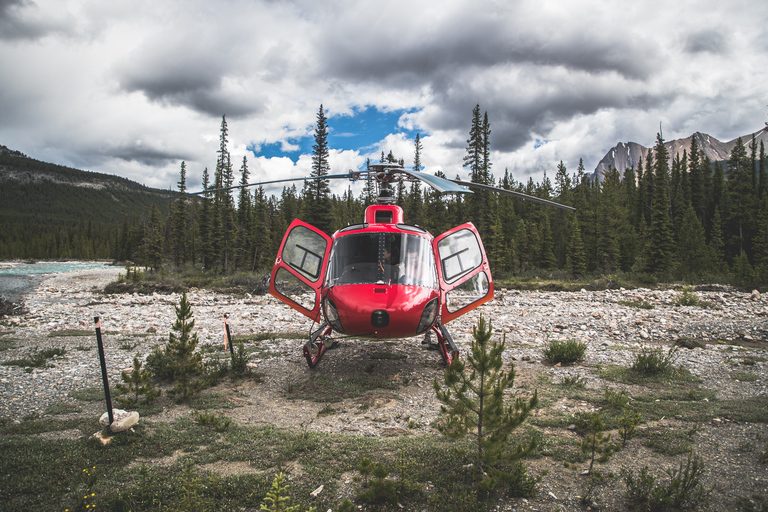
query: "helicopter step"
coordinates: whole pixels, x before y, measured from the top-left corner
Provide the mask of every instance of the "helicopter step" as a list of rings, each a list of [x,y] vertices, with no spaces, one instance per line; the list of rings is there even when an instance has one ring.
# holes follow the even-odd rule
[[[318,329],[311,334],[309,339],[303,346],[303,353],[310,368],[314,368],[318,363],[326,351],[334,346],[337,343],[329,337],[333,329],[327,323],[323,322]]]
[[[437,321],[427,333],[425,340],[430,346],[435,345],[441,356],[444,362],[447,366],[451,366],[452,362],[459,356],[459,350],[446,327]],[[437,344],[432,344],[428,334],[434,331],[437,338]]]

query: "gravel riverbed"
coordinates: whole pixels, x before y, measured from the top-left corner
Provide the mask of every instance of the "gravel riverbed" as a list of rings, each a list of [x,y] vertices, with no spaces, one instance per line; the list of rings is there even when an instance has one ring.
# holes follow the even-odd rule
[[[640,345],[669,348],[681,337],[704,342],[704,348],[678,350],[676,362],[701,380],[700,388],[713,391],[717,400],[767,396],[768,390],[768,297],[721,287],[695,290],[707,307],[674,305],[680,291],[647,289],[565,292],[527,292],[497,290],[495,300],[448,325],[462,353],[468,350],[473,326],[481,313],[492,322],[495,331],[506,336],[505,361],[514,362],[517,373],[515,388],[533,389],[538,382],[560,382],[565,377],[582,377],[588,389],[624,389],[630,396],[649,392],[644,387],[604,381],[595,369],[609,365],[630,366]],[[223,346],[225,313],[235,336],[268,332],[297,333],[296,339],[261,340],[251,366],[261,377],[260,382],[225,383],[215,390],[240,406],[225,413],[241,424],[267,424],[365,436],[440,435],[430,425],[440,412],[431,383],[444,372],[437,353],[426,349],[419,338],[381,342],[342,340],[339,348],[329,351],[315,370],[308,369],[301,353],[302,334],[312,327],[305,318],[268,295],[237,297],[193,289],[188,294],[200,343],[209,354]],[[94,316],[100,316],[110,382],[120,382],[120,371],[130,368],[134,355],[144,358],[156,346],[165,345],[180,295],[103,295],[103,288],[123,271],[120,267],[63,273],[46,278],[24,299],[27,315],[0,319],[0,363],[9,363],[51,346],[65,349],[64,355],[54,357],[45,368],[26,369],[16,365],[0,364],[0,416],[14,420],[33,414],[45,417],[57,403],[77,406],[82,414],[102,414],[104,403],[77,401],[71,393],[102,385],[94,328]],[[712,501],[729,510],[740,500],[763,496],[768,508],[768,470],[760,455],[768,449],[768,428],[765,423],[742,424],[717,418],[701,427],[695,437],[694,450],[705,455],[708,483],[716,486]],[[317,414],[327,405],[305,400],[287,400],[287,394],[314,374],[340,380],[366,372],[397,383],[397,391],[376,393],[334,404],[335,414]],[[542,480],[540,496],[533,500],[515,500],[501,506],[506,510],[581,510],[577,497],[585,485],[578,472],[564,470],[561,463],[545,457],[526,462],[533,474],[548,472]],[[639,468],[643,462],[656,468],[677,468],[680,458],[655,455],[639,441],[629,444],[611,459],[605,470],[618,472],[621,467]],[[575,339],[588,345],[585,360],[575,366],[555,367],[543,362],[542,351],[549,340]],[[587,403],[564,399],[546,405],[535,414],[572,413],[589,408]],[[607,510],[621,510],[619,478],[604,487],[599,502]],[[192,412],[188,406],[174,405],[145,421],[167,421]],[[665,418],[643,428],[688,428],[684,418]],[[544,435],[576,436],[566,429],[545,428]],[[651,310],[631,306],[641,303],[655,306]],[[755,449],[744,454],[747,444]]]

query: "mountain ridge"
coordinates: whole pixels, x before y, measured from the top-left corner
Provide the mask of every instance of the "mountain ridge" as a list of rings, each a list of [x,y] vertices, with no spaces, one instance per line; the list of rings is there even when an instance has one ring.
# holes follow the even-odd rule
[[[708,134],[700,132],[696,132],[688,137],[664,142],[670,156],[670,165],[677,155],[682,158],[683,152],[689,150],[692,139],[696,138],[699,151],[703,152],[712,162],[724,161],[728,159],[731,151],[740,137],[747,148],[748,148],[754,134],[757,144],[761,141],[768,145],[768,126],[756,132],[747,134],[724,143]],[[631,167],[636,169],[641,158],[645,163],[648,153],[654,149],[634,142],[620,142],[609,150],[597,165],[591,176],[595,179],[601,180],[604,175],[611,167],[617,169],[622,178],[626,169]]]

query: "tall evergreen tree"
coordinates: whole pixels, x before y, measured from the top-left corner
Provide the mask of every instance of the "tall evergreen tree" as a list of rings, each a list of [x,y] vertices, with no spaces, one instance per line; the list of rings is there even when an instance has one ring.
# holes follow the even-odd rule
[[[247,157],[244,156],[240,170],[240,175],[237,212],[237,219],[236,264],[237,267],[250,266],[250,255],[252,254],[255,236],[259,236],[259,233],[253,230],[254,215],[253,214],[253,205],[250,191],[244,185],[248,184],[249,176]]]
[[[682,217],[677,247],[678,255],[678,260],[682,272],[682,276],[690,279],[699,276],[708,269],[709,265],[708,256],[708,250],[704,230],[693,208],[690,204],[683,218]]]
[[[753,242],[754,258],[754,268],[757,274],[758,278],[763,285],[768,284],[768,196],[763,196],[760,203],[760,208],[758,213],[757,232]]]
[[[186,261],[187,255],[187,235],[188,227],[187,223],[188,219],[188,206],[187,199],[183,197],[186,193],[186,164],[182,160],[180,171],[180,179],[178,183],[178,191],[182,196],[176,202],[173,214],[172,249],[175,267],[177,267],[182,263]]]
[[[645,269],[652,273],[666,273],[672,265],[673,249],[673,243],[670,218],[669,198],[667,186],[669,174],[669,156],[660,132],[657,136],[657,143],[654,149],[655,154],[654,179],[650,240],[646,247]]]
[[[573,215],[569,225],[569,236],[566,254],[566,269],[577,275],[583,274],[586,270],[586,258],[583,241],[581,235],[581,230],[579,226],[578,216]]]
[[[159,210],[156,203],[153,203],[150,209],[149,219],[145,227],[144,244],[144,248],[145,263],[155,271],[159,269],[163,259],[164,229]]]
[[[728,160],[728,175],[727,184],[729,213],[728,218],[728,227],[731,234],[730,244],[732,248],[732,255],[741,256],[747,248],[752,234],[753,214],[755,208],[753,180],[754,174],[752,165],[741,138],[739,136]]]
[[[316,227],[326,232],[331,231],[331,205],[329,180],[322,178],[328,175],[330,170],[329,157],[327,118],[324,113],[323,107],[321,104],[316,119],[316,126],[312,157],[312,168],[311,177],[318,178],[305,182],[304,197],[305,202],[303,212],[306,218]]]
[[[762,201],[763,197],[768,197],[768,159],[766,155],[764,143],[761,139],[760,144],[758,167],[758,184],[757,193],[758,201]]]

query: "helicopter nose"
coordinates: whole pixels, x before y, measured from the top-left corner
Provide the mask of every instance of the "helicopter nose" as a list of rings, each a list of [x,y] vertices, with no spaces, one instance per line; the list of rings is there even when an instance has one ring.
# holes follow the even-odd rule
[[[371,315],[371,323],[373,327],[378,328],[383,328],[389,326],[389,315],[387,311],[383,310],[374,310]]]

